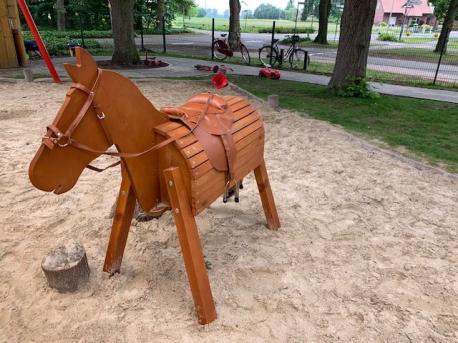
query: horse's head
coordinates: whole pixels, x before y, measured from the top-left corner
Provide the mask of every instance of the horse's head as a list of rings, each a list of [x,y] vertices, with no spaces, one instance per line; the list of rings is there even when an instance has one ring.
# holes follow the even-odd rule
[[[84,169],[89,163],[100,155],[97,151],[105,151],[110,145],[100,123],[100,114],[104,114],[95,110],[96,91],[102,82],[102,77],[92,56],[82,48],[76,48],[76,65],[65,64],[64,66],[73,82],[72,86],[66,94],[65,99],[52,124],[48,126],[43,141],[29,167],[29,176],[32,183],[36,188],[49,192],[53,191],[57,194],[64,193],[73,187]],[[91,148],[94,152],[78,148],[77,144]]]

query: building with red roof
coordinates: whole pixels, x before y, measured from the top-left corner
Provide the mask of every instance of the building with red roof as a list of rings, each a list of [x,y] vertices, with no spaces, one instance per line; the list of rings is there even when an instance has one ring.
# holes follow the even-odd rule
[[[434,14],[434,10],[433,6],[429,4],[427,0],[418,0],[409,6],[408,0],[378,0],[374,22],[375,24],[379,24],[383,21],[391,26],[401,25],[404,23],[409,25],[414,24],[422,25],[427,24],[433,26],[437,23]],[[414,3],[419,4],[414,5]]]

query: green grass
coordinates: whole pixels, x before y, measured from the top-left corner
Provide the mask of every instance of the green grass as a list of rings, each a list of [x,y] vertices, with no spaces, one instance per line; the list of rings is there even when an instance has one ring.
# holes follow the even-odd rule
[[[394,48],[392,49],[373,49],[369,51],[369,56],[375,56],[387,58],[398,59],[427,62],[437,63],[440,55],[432,50],[428,50],[423,48]],[[458,65],[458,51],[449,50],[443,57],[442,63],[447,64],[454,65]]]
[[[241,28],[241,32],[264,32],[267,30],[272,28],[272,19],[245,19],[241,16],[240,24]],[[192,18],[185,17],[185,28],[191,28],[211,31],[212,19],[207,17],[203,18],[191,17]],[[297,27],[299,32],[302,29],[313,27],[316,33],[318,29],[318,21],[315,17],[312,24],[312,21],[310,17],[306,22],[298,22]],[[225,18],[215,18],[215,30],[220,31],[228,31],[229,25],[229,20]],[[295,22],[290,20],[276,20],[276,27],[281,29],[284,28],[288,28],[290,33],[292,33],[295,26]],[[183,17],[176,17],[173,23],[173,26],[178,27],[183,27]],[[336,24],[330,22],[328,26],[328,33],[330,34],[336,32]],[[339,26],[337,24],[337,30],[339,30]]]
[[[365,136],[372,139],[377,139],[395,148],[401,147],[434,165],[439,165],[452,172],[458,172],[458,109],[458,105],[444,102],[399,97],[383,96],[377,99],[345,98],[335,96],[327,87],[288,81],[263,79],[245,76],[230,76],[231,81],[250,92],[264,99],[271,94],[278,94],[281,107],[300,112],[317,119],[324,120]]]

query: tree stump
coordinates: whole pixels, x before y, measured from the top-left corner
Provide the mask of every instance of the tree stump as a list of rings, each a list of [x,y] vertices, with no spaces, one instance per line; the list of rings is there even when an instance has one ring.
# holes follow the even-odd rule
[[[267,99],[268,106],[275,110],[278,110],[279,108],[279,99],[278,95],[272,94],[274,95],[269,95]]]
[[[78,242],[70,242],[69,244],[57,246],[44,257],[42,261],[42,269],[47,279],[49,286],[56,289],[60,292],[71,292],[77,290],[79,286],[85,284],[89,278],[90,271],[84,247]]]
[[[33,73],[31,69],[29,68],[24,68],[23,70],[24,78],[26,82],[32,82],[34,79]]]

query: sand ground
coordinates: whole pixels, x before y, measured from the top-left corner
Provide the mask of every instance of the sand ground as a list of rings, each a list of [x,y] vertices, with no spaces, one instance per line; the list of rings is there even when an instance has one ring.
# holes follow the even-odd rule
[[[38,146],[45,125],[52,121],[69,85],[17,82],[0,84],[0,342],[11,342],[162,342],[458,342],[458,181],[456,177],[397,158],[334,126],[286,111],[274,112],[257,103],[266,123],[266,161],[282,224],[278,233],[267,230],[253,176],[246,179],[240,204],[216,202],[197,218],[207,261],[211,267],[209,275],[218,313],[218,320],[207,326],[198,326],[171,213],[149,222],[132,222],[121,274],[109,278],[102,268],[111,222],[109,215],[120,181],[119,170],[110,170],[101,174],[85,171],[74,189],[63,195],[46,194],[33,188],[28,179],[27,168]],[[54,245],[76,238],[85,245],[92,273],[88,285],[74,294],[60,294],[48,288],[40,267],[41,259]],[[195,92],[207,90],[209,86],[200,82],[152,81],[139,83],[146,96],[158,106],[180,103]],[[100,165],[111,160],[101,158]]]

